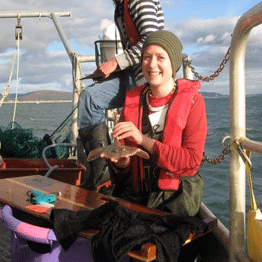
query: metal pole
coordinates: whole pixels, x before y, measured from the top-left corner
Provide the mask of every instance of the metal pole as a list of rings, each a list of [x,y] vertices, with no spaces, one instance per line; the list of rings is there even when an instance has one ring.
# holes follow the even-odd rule
[[[95,57],[93,56],[80,56],[75,53],[74,52],[62,28],[59,23],[55,13],[51,13],[51,18],[52,18],[59,35],[62,41],[70,59],[72,64],[74,78],[73,76],[73,109],[78,105],[79,97],[81,90],[81,84],[80,80],[81,76],[81,70],[79,62],[80,59],[82,63],[83,62],[91,62],[95,61]],[[71,137],[70,142],[74,144],[76,144],[78,135],[78,131],[77,120],[78,110],[76,110],[73,115],[72,117],[71,130]]]
[[[193,73],[191,69],[188,65],[188,63],[190,60],[188,55],[183,54],[182,60],[183,70],[183,77],[186,79],[193,80]]]
[[[260,142],[255,141],[247,139],[244,139],[241,143],[241,144],[243,147],[243,148],[251,151],[257,153],[262,154],[262,143]]]
[[[79,77],[78,78],[79,73],[77,69],[78,63],[76,62],[77,60],[77,55],[76,55],[71,47],[70,43],[67,38],[63,30],[58,21],[57,17],[55,13],[51,13],[51,17],[57,30],[60,37],[66,50],[71,62],[73,70],[73,76],[74,74],[73,81],[73,86],[72,109],[73,109],[77,106],[79,97],[79,92],[80,92],[77,84]],[[76,144],[76,139],[78,135],[77,122],[77,111],[75,111],[72,117],[71,128],[71,132],[70,143]]]
[[[36,17],[40,18],[42,17],[46,17],[50,18],[51,16],[51,12],[26,12],[23,11],[19,12],[1,12],[0,14],[0,18],[18,18],[16,17],[25,18],[29,18]],[[55,15],[61,17],[70,17],[71,15],[71,13],[69,12],[54,12]]]
[[[96,57],[93,55],[78,55],[78,60],[80,63],[83,62],[96,62]]]
[[[73,62],[72,59],[73,53],[74,53],[72,48],[71,47],[70,43],[67,38],[63,30],[58,21],[56,14],[52,12],[51,15],[51,17],[57,30],[60,37],[63,43],[66,50],[71,61],[71,63]]]
[[[247,40],[249,34],[252,28],[262,22],[262,4],[260,3],[242,16],[239,20],[234,30],[231,43],[230,74],[230,135],[231,141],[238,137],[244,138],[246,135],[246,122],[245,115],[246,117],[245,82],[245,55]],[[245,229],[245,207],[246,203],[245,194],[245,183],[246,179],[245,174],[245,166],[236,149],[232,145],[230,157],[230,200],[230,261],[237,261],[237,254],[241,252],[245,249],[245,238],[246,234]]]
[[[57,17],[56,13],[51,13],[51,17],[54,23],[60,37],[66,50],[71,61],[73,64],[73,62],[72,58],[74,54],[74,56],[78,56],[79,58],[78,62],[95,62],[95,56],[91,55],[79,55],[75,53],[71,47],[70,43],[67,38],[65,33],[60,24],[57,18]]]
[[[77,107],[79,102],[79,98],[81,90],[81,80],[80,82],[81,74],[81,70],[80,65],[78,60],[78,56],[74,56],[73,59],[74,60],[72,64],[73,66],[73,76],[74,74],[73,81],[73,108]],[[73,115],[72,117],[71,128],[72,133],[71,136],[71,143],[77,143],[78,131],[77,119],[78,117],[78,110],[76,110]]]

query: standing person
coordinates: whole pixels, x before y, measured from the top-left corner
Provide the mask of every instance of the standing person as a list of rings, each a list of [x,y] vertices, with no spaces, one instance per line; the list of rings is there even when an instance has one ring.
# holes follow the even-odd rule
[[[113,195],[124,199],[133,202],[173,213],[179,216],[193,216],[199,211],[203,193],[203,182],[198,170],[202,159],[207,130],[207,125],[204,99],[198,92],[201,82],[182,79],[175,80],[176,73],[180,68],[182,61],[182,44],[174,34],[168,31],[160,30],[150,34],[144,42],[142,50],[142,71],[148,83],[137,87],[127,92],[119,123],[113,128],[113,137],[133,147],[139,147],[149,153],[151,159],[147,160],[135,156],[109,159],[115,172],[114,178],[115,188]],[[107,157],[102,153],[99,157]]]
[[[105,110],[108,109],[123,107],[124,98],[126,91],[144,82],[140,62],[142,45],[148,34],[154,31],[159,30],[164,28],[164,18],[162,9],[159,0],[113,0],[115,4],[115,11],[114,20],[119,31],[124,51],[108,61],[101,64],[94,73],[94,77],[100,77],[102,80],[86,88],[80,95],[78,121],[79,135],[82,141],[87,155],[92,150],[99,147],[108,145],[109,141],[108,131],[105,122]],[[83,188],[92,189],[100,184],[109,178],[106,169],[108,162],[104,159],[98,158],[90,163],[88,177]]]

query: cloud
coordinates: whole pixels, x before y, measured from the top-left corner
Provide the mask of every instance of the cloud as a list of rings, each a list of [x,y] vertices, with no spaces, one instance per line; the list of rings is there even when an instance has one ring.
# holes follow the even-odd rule
[[[59,86],[66,91],[72,91],[72,69],[70,60],[64,48],[51,18],[36,17],[34,18],[22,18],[21,21],[23,35],[23,39],[20,43],[21,56],[20,59],[20,82],[23,87],[33,85],[42,87],[44,83],[49,84],[56,88]],[[9,14],[15,10],[22,10],[27,13],[38,12],[66,12],[71,11],[73,17],[59,17],[58,20],[71,44],[78,47],[75,52],[82,55],[94,55],[94,41],[99,39],[99,34],[103,35],[100,25],[101,20],[113,20],[113,6],[112,2],[103,0],[91,1],[71,1],[65,0],[61,6],[61,1],[54,0],[52,1],[30,1],[8,0],[1,4],[1,13],[5,12]],[[0,53],[1,72],[0,79],[1,87],[4,86],[8,79],[16,44],[14,38],[15,26],[17,22],[15,18],[0,18],[1,28],[0,42],[1,40]],[[94,63],[82,66],[86,71],[82,73],[86,74],[92,72],[95,67]],[[103,5],[103,9],[99,8]],[[4,89],[1,88],[0,93]]]
[[[207,35],[208,36],[198,38],[196,42],[201,45],[204,44],[208,44],[214,42],[215,42],[216,38],[213,34],[211,34]]]
[[[222,43],[229,44],[231,39],[231,34],[233,33],[234,27],[238,19],[238,18],[235,17],[231,18],[227,18],[205,19],[192,19],[188,21],[185,21],[176,25],[170,26],[174,29],[174,33],[178,32],[178,34],[182,41],[186,44],[206,44],[206,41],[209,41],[209,43],[217,43],[221,44]],[[199,39],[206,40],[199,43]]]
[[[40,17],[36,18],[22,18],[21,23],[23,27],[23,39],[21,43],[20,79],[23,88],[30,88],[34,86],[38,89],[43,87],[56,88],[67,91],[72,91],[72,69],[70,60],[65,50],[53,23],[50,18]],[[78,0],[72,1],[64,0],[62,5],[58,0],[33,1],[7,0],[1,3],[1,12],[10,12],[16,10],[23,10],[29,12],[39,11],[44,12],[72,12],[71,18],[61,16],[58,20],[62,27],[75,52],[81,55],[94,55],[94,41],[102,39],[103,30],[113,19],[114,6],[111,0],[82,1]],[[196,18],[177,21],[170,16],[166,16],[166,29],[174,32],[180,39],[184,46],[184,50],[190,57],[195,68],[204,76],[212,74],[220,65],[231,43],[231,36],[239,17],[207,18]],[[14,30],[17,22],[15,18],[9,19],[0,18],[1,27],[0,42],[0,62],[1,66],[0,83],[0,93],[2,93],[4,86],[8,79],[15,48]],[[260,70],[262,58],[262,39],[261,26],[256,27],[249,35],[246,57],[247,82],[253,92],[259,90],[255,82],[262,81]],[[218,91],[222,93],[228,93],[229,87],[228,63],[225,69],[215,81],[203,84],[202,89],[208,91]],[[175,1],[163,0],[163,8],[173,9],[178,5],[182,5],[182,1]],[[96,68],[94,63],[81,64],[84,75],[92,72]]]
[[[174,8],[182,5],[182,0],[172,1],[174,0],[162,0],[161,3],[164,9],[165,7],[168,8]]]
[[[180,39],[183,44],[184,49],[191,59],[193,65],[198,73],[203,76],[209,76],[216,71],[223,60],[231,43],[232,36],[234,29],[239,17],[230,17],[226,18],[205,19],[193,19],[176,24],[169,25],[169,27]],[[261,24],[252,30],[249,36],[247,44],[245,63],[246,65],[246,81],[247,93],[262,93],[262,89],[256,84],[262,81],[261,68],[260,70],[262,59],[262,39]],[[212,91],[227,94],[229,93],[229,61],[225,67],[225,68],[214,81],[202,84],[202,89],[206,91]],[[254,74],[254,69],[256,73]]]

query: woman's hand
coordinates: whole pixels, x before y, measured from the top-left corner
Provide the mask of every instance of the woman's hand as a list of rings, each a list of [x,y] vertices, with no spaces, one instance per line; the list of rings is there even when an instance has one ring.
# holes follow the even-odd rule
[[[135,125],[131,122],[120,122],[114,126],[113,131],[113,136],[114,138],[119,140],[123,139],[127,139],[131,141],[137,143],[135,144],[140,145],[150,153],[153,153],[153,148],[155,141],[155,140],[141,133]]]
[[[137,145],[141,145],[143,140],[143,136],[144,136],[132,122],[120,122],[114,126],[113,131],[113,136],[114,138],[119,140],[123,139],[127,139],[131,141],[136,143]]]
[[[113,157],[108,158],[104,153],[101,153],[100,156],[101,158],[105,158],[109,159],[110,162],[114,163],[115,166],[122,169],[127,168],[130,164],[131,160],[129,156],[125,156],[118,159]]]

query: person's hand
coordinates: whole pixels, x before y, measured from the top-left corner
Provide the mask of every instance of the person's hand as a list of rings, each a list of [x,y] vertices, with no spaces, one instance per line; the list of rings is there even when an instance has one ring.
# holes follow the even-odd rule
[[[100,156],[101,158],[105,158],[109,159],[110,162],[114,163],[114,165],[120,168],[127,168],[129,166],[130,162],[130,158],[129,156],[125,156],[117,159],[118,158],[111,157],[107,157],[107,155],[103,153],[101,153]]]
[[[116,58],[113,58],[99,65],[98,67],[93,74],[95,78],[97,78],[101,77],[106,78],[117,69],[118,65]]]
[[[141,145],[143,140],[143,135],[138,129],[132,122],[120,122],[114,126],[113,131],[113,136],[114,138],[119,140],[123,139],[127,139],[134,142],[138,145]]]

